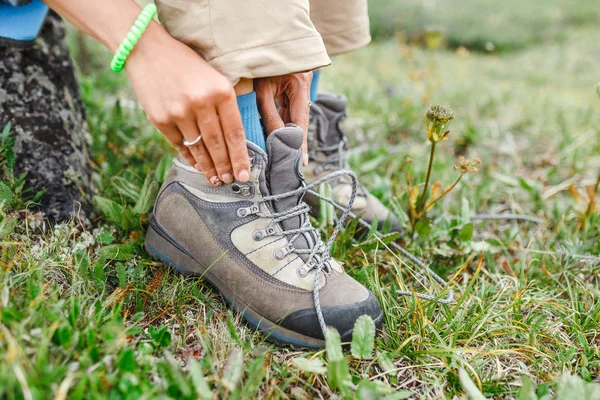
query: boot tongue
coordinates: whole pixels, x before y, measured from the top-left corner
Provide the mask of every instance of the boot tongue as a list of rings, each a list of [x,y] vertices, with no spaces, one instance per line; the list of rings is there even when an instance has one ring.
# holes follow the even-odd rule
[[[301,160],[302,156],[300,148],[301,148],[303,137],[302,129],[289,123],[286,127],[274,131],[267,137],[267,149],[269,164],[266,178],[270,193],[274,195],[286,193],[297,189],[303,184],[303,178],[301,174]],[[282,212],[295,206],[299,203],[300,195],[286,198],[275,201],[273,206],[277,212]]]
[[[269,163],[267,170],[266,179],[270,194],[274,195],[286,193],[297,189],[304,185],[304,179],[302,175],[302,153],[301,148],[303,140],[303,132],[297,125],[289,124],[282,128],[274,131],[267,137],[267,150]],[[272,202],[273,207],[276,212],[283,212],[297,206],[301,201],[303,194],[287,197]],[[281,222],[282,227],[286,230],[296,229],[300,227],[307,216],[302,215],[288,218]],[[296,248],[308,249],[315,242],[315,238],[308,233],[302,235],[293,243]],[[288,240],[295,235],[290,233]],[[302,255],[303,260],[306,255]]]
[[[323,117],[322,126],[318,131],[318,139],[321,146],[331,146],[338,145],[343,138],[344,132],[339,128],[338,123],[346,115],[347,98],[342,95],[336,95],[325,93],[321,93],[315,103],[319,107]]]

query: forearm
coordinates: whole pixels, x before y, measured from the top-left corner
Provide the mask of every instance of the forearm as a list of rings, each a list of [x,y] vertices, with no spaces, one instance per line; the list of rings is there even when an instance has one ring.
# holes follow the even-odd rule
[[[47,5],[67,20],[99,41],[112,52],[116,50],[128,32],[141,10],[140,6],[131,0],[43,0]],[[146,36],[168,35],[158,22],[152,21],[145,34]]]

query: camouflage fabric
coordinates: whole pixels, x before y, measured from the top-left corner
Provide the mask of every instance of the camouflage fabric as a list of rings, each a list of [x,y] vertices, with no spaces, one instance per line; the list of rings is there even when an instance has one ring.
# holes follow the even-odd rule
[[[59,17],[51,11],[39,37],[30,48],[0,47],[0,129],[10,122],[17,140],[14,149],[16,157],[16,174],[27,173],[25,186],[35,193],[46,188],[46,192],[39,202],[39,209],[51,220],[62,220],[77,215],[83,219],[89,214],[90,204],[85,198],[92,192],[91,171],[88,161],[91,138],[87,126],[84,107],[67,46],[63,24]]]

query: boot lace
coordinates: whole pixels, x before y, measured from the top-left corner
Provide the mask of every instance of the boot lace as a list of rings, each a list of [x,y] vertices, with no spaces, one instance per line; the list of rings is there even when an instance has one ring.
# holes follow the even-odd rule
[[[345,222],[348,217],[358,220],[363,227],[370,229],[371,225],[351,211],[357,192],[358,182],[355,174],[348,170],[338,170],[322,177],[312,183],[282,194],[264,196],[248,208],[250,212],[260,217],[270,218],[271,220],[265,230],[274,232],[274,227],[287,219],[296,217],[303,216],[303,222],[299,228],[284,230],[280,224],[281,230],[277,235],[285,237],[293,235],[289,240],[282,257],[289,253],[302,254],[309,254],[308,259],[305,263],[303,276],[307,275],[311,270],[315,270],[313,289],[313,300],[318,320],[324,338],[326,334],[326,325],[320,303],[319,286],[322,270],[330,272],[331,267],[328,261],[331,259],[330,250],[335,239],[343,228]],[[287,210],[279,212],[261,211],[260,204],[276,201],[284,198],[300,196],[309,193],[330,204],[341,212],[330,238],[324,244],[317,229],[311,225],[309,215],[310,207],[303,202]],[[332,179],[337,179],[345,175],[350,178],[352,186],[351,196],[345,208],[341,206],[331,199],[323,196],[312,189]],[[401,253],[428,275],[440,284],[442,288],[447,288],[447,282],[433,271],[428,265],[393,241],[389,246]],[[446,298],[441,298],[443,291],[438,295],[399,290],[395,292],[400,295],[413,296],[424,300],[435,301],[439,304],[449,304],[453,302],[454,292],[449,288]],[[310,233],[317,242],[308,249],[295,248],[293,244],[304,233]],[[376,232],[376,236],[381,237],[382,233]]]
[[[353,172],[346,170],[341,170],[330,173],[310,184],[301,187],[295,190],[275,195],[264,196],[253,205],[249,207],[254,214],[260,217],[272,218],[266,229],[268,231],[287,219],[302,216],[304,221],[299,228],[286,230],[282,228],[278,236],[284,236],[293,235],[288,241],[287,245],[281,254],[281,258],[289,253],[302,254],[309,254],[305,266],[301,268],[305,272],[301,275],[306,276],[311,270],[315,270],[313,293],[314,304],[320,326],[325,338],[326,326],[321,308],[318,288],[322,270],[330,272],[331,267],[329,261],[331,259],[330,250],[335,239],[343,228],[355,200],[357,188],[357,178]],[[352,182],[352,193],[347,207],[340,207],[342,212],[329,239],[324,244],[317,229],[311,225],[309,214],[310,207],[304,202],[287,210],[279,212],[261,211],[259,204],[271,202],[285,198],[299,196],[309,192],[316,193],[312,189],[331,179],[335,179],[342,176],[349,176]],[[316,240],[315,244],[306,249],[295,248],[293,244],[304,233],[309,233]]]

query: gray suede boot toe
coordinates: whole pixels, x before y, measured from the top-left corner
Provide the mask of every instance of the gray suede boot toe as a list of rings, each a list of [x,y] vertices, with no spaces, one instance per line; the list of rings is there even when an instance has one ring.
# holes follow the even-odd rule
[[[267,153],[252,143],[247,144],[252,166],[250,182],[236,182],[215,187],[181,158],[177,159],[161,189],[151,217],[145,244],[148,253],[185,274],[202,276],[222,294],[227,303],[240,312],[250,325],[260,330],[272,341],[297,347],[320,348],[324,346],[324,325],[335,327],[345,340],[350,340],[355,320],[362,315],[370,315],[379,327],[384,317],[378,301],[372,293],[345,273],[340,264],[329,256],[330,241],[323,243],[318,232],[312,227],[303,196],[313,187],[305,185],[301,168],[302,130],[293,125],[274,131],[267,139]],[[340,223],[333,236],[339,232]]]

